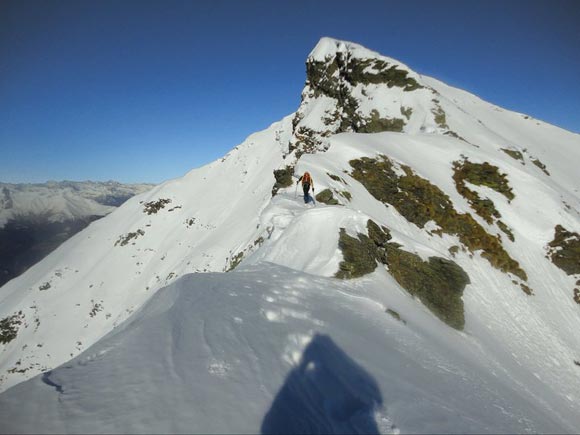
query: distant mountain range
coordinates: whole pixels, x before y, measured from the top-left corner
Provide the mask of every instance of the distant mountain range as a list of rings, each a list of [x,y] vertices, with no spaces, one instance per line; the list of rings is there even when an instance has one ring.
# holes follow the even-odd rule
[[[64,181],[39,184],[16,184],[0,183],[0,286],[21,273],[43,258],[63,242],[95,220],[107,215],[131,197],[152,188],[152,184],[122,184],[114,181],[102,182],[82,182]]]

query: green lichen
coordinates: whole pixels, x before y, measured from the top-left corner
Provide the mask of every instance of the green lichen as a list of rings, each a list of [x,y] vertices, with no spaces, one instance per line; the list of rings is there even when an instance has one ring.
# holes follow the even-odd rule
[[[144,212],[149,215],[154,214],[155,214],[162,209],[168,204],[171,203],[171,199],[165,198],[161,198],[155,201],[151,201],[144,204]]]
[[[406,321],[401,318],[400,314],[396,311],[389,308],[385,311],[385,312],[391,316],[398,321],[402,322],[402,323],[406,324]]]
[[[337,133],[350,131],[361,132],[394,131],[401,131],[404,125],[404,121],[398,118],[390,119],[372,115],[368,118],[361,117],[359,110],[359,102],[352,95],[352,87],[361,83],[365,85],[372,84],[385,84],[389,87],[397,86],[409,91],[422,88],[415,79],[408,77],[408,72],[376,59],[365,59],[353,58],[342,52],[323,61],[309,59],[306,64],[307,84],[310,90],[309,97],[317,97],[324,95],[336,100],[336,110],[331,113],[327,113],[323,120],[326,125],[334,125],[339,121],[339,126],[333,131],[327,133]],[[297,148],[303,153],[313,152],[321,146],[321,142],[316,140],[316,136],[303,131],[295,131],[300,119],[297,115],[293,121],[294,133],[298,136],[296,142],[291,145],[290,152]],[[411,114],[406,108],[405,113]]]
[[[491,265],[505,273],[511,273],[526,281],[527,275],[518,262],[512,259],[503,247],[499,238],[491,235],[469,214],[461,214],[456,211],[449,197],[438,188],[427,180],[416,175],[409,167],[401,165],[405,175],[398,175],[393,168],[393,164],[385,155],[374,159],[366,157],[349,162],[353,170],[351,175],[362,184],[378,200],[386,204],[390,204],[404,217],[422,229],[428,221],[434,221],[440,228],[440,232],[455,235],[471,252],[482,251],[481,256],[488,260]]]
[[[362,125],[357,127],[355,131],[361,133],[375,133],[387,131],[402,132],[405,124],[404,120],[400,118],[381,118],[379,113],[377,110],[373,109],[370,114],[370,117],[362,119]]]
[[[438,257],[431,257],[425,262],[417,255],[404,251],[389,244],[387,248],[387,263],[390,273],[401,286],[410,293],[416,296],[438,317],[450,326],[459,330],[463,329],[465,321],[462,296],[464,288],[470,281],[468,275],[454,262]]]
[[[334,109],[331,113],[327,110],[322,118],[323,123],[327,126],[329,126],[333,125],[341,119],[341,116],[339,111]]]
[[[401,114],[408,120],[410,120],[413,110],[411,107],[405,107],[401,106],[400,109]]]
[[[350,192],[345,190],[341,191],[340,190],[339,194],[349,201],[353,200],[352,199],[352,196]]]
[[[303,154],[310,154],[315,152],[321,146],[321,142],[317,135],[315,131],[307,127],[302,126],[295,130],[294,135],[296,140],[290,149],[290,151],[297,149],[296,153],[298,158]]]
[[[332,174],[327,172],[327,174],[332,180],[343,183],[343,184],[347,184],[345,180],[339,176]]]
[[[442,108],[438,105],[437,105],[435,109],[431,109],[434,116],[434,119],[437,124],[440,128],[448,129],[449,127],[446,123],[446,115]]]
[[[377,258],[376,248],[369,237],[364,235],[359,234],[357,239],[347,234],[345,229],[341,227],[339,237],[339,247],[343,254],[343,260],[339,265],[339,269],[335,276],[341,279],[349,279],[361,277],[372,272],[376,269],[377,265],[376,256]]]
[[[458,161],[454,162],[454,179],[457,185],[466,181],[472,184],[480,186],[485,186],[490,188],[505,196],[509,201],[513,200],[515,197],[507,179],[507,175],[499,172],[499,168],[486,162],[482,163],[473,163],[467,160],[460,162]]]
[[[19,312],[10,316],[6,317],[0,321],[0,344],[6,344],[15,339],[21,324],[22,324],[25,316],[21,310]]]
[[[552,262],[558,267],[564,271],[569,275],[580,274],[580,234],[566,230],[562,225],[557,225],[555,228],[555,234],[554,239],[548,244],[548,254]]]
[[[507,154],[514,159],[519,161],[523,163],[524,161],[523,155],[520,151],[502,148],[500,150]]]
[[[504,232],[509,239],[510,241],[514,242],[515,240],[515,238],[512,231],[511,230],[503,221],[499,220],[497,222],[498,227]]]
[[[382,60],[369,58],[365,59],[351,58],[347,64],[347,68],[344,72],[345,79],[354,86],[360,83],[367,85],[370,84],[385,84],[390,88],[395,87],[399,87],[406,91],[411,91],[422,88],[415,79],[408,77],[408,71],[400,69],[395,65],[391,65],[387,62]]]
[[[533,160],[532,158],[532,163],[543,171],[546,175],[550,176],[550,174],[547,169],[546,167],[539,159],[535,158]]]
[[[229,259],[229,264],[227,269],[226,272],[229,272],[235,269],[241,262],[244,256],[244,252],[243,251],[238,253]]]
[[[470,204],[479,216],[481,216],[488,224],[492,224],[495,220],[499,219],[501,215],[491,200],[487,198],[481,198],[478,193],[471,190],[466,186],[466,182],[476,185],[484,185],[497,191],[511,200],[515,197],[504,173],[500,175],[498,167],[492,165],[486,162],[479,164],[473,163],[465,160],[460,162],[456,160],[453,164],[454,173],[453,177],[457,190]],[[502,223],[504,228],[508,228]]]
[[[272,189],[272,196],[276,195],[279,189],[291,186],[293,184],[294,166],[286,166],[285,168],[276,170],[273,171],[275,179],[275,183]]]
[[[137,239],[140,236],[142,236],[146,233],[142,230],[138,228],[136,232],[130,232],[124,235],[121,235],[117,241],[116,241],[114,246],[121,245],[119,246],[124,246],[128,244],[131,240]]]
[[[329,189],[324,189],[324,190],[317,194],[315,198],[318,202],[327,204],[328,205],[338,205],[339,203],[333,196],[333,192]]]
[[[454,262],[438,257],[430,257],[427,261],[423,261],[418,255],[402,250],[399,244],[389,242],[391,235],[387,228],[381,227],[370,219],[367,223],[368,235],[358,234],[356,238],[348,235],[345,230],[341,227],[339,239],[339,246],[343,253],[344,260],[340,264],[336,277],[341,278],[352,278],[359,277],[374,271],[378,262],[388,265],[389,272],[402,287],[411,294],[417,297],[439,318],[453,328],[460,329],[464,328],[464,314],[462,296],[464,288],[470,281],[466,273]]]
[[[468,141],[461,136],[459,135],[455,132],[451,130],[449,130],[445,132],[444,135],[450,136],[463,141],[467,143],[469,143]],[[478,147],[479,146],[475,145],[474,146]],[[470,144],[472,145],[474,144]]]
[[[315,96],[322,94],[339,99],[341,93],[339,76],[336,74],[339,68],[338,63],[343,59],[339,56],[325,62],[321,61],[308,60],[306,64],[307,83],[315,92]]]
[[[532,289],[530,287],[523,283],[520,283],[520,287],[524,293],[525,293],[529,296],[531,296],[534,294]]]

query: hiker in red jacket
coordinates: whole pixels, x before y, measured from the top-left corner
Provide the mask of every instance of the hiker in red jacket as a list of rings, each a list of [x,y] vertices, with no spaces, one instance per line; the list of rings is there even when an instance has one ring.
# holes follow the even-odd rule
[[[297,184],[302,181],[302,185],[304,194],[304,202],[307,203],[310,201],[309,191],[312,186],[312,191],[314,194],[314,189],[313,182],[312,178],[309,172],[305,172],[298,180],[296,184]]]

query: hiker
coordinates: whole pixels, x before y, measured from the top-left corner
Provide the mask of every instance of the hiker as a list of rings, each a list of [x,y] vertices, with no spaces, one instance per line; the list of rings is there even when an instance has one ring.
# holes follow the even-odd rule
[[[304,203],[308,203],[310,198],[309,193],[310,188],[312,187],[313,194],[314,192],[313,180],[309,172],[305,172],[298,180],[296,184],[300,182],[302,182],[303,191],[304,193]]]

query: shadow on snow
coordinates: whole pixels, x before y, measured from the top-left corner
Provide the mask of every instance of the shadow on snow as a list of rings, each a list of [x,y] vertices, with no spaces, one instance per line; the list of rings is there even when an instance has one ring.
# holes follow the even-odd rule
[[[374,417],[374,410],[382,405],[382,395],[373,377],[341,350],[328,335],[316,335],[304,351],[300,364],[290,372],[262,423],[261,430],[262,434],[292,433],[362,433],[379,434]]]

